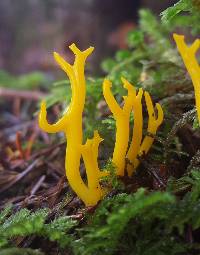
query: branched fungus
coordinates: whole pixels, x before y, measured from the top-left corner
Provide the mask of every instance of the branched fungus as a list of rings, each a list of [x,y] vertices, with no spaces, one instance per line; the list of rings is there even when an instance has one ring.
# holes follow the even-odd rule
[[[45,131],[50,133],[61,132],[61,131],[65,133],[67,141],[66,156],[65,165],[66,171],[66,175],[70,185],[72,188],[87,206],[95,205],[102,197],[103,193],[99,183],[101,173],[98,167],[97,158],[99,144],[102,140],[96,130],[93,139],[87,140],[83,146],[82,117],[85,102],[86,86],[84,71],[84,68],[86,59],[92,52],[94,48],[91,47],[84,51],[81,51],[73,44],[69,47],[75,55],[75,60],[73,65],[71,65],[64,60],[59,54],[55,53],[54,54],[55,59],[70,79],[72,92],[72,97],[70,105],[68,109],[57,123],[53,124],[49,124],[46,119],[47,115],[45,102],[42,102],[39,117],[39,126]],[[81,156],[82,156],[86,167],[87,181],[88,185],[85,184],[81,177],[79,168]]]
[[[85,102],[86,88],[84,69],[86,59],[92,52],[94,48],[91,47],[84,51],[81,51],[73,44],[69,47],[75,55],[75,60],[73,65],[68,64],[59,54],[54,53],[55,60],[69,77],[71,85],[72,93],[71,103],[61,119],[54,124],[49,124],[47,118],[46,103],[42,101],[39,117],[39,126],[45,131],[51,133],[64,132],[67,140],[66,156],[65,163],[66,175],[70,185],[76,193],[87,206],[91,206],[96,205],[99,200],[103,197],[105,192],[100,185],[100,178],[108,175],[107,171],[100,171],[97,160],[99,144],[103,140],[99,135],[98,131],[95,131],[93,139],[88,139],[83,145],[82,116]],[[126,160],[130,161],[127,166],[128,175],[130,176],[139,164],[139,161],[137,157],[148,152],[155,138],[147,135],[142,142],[143,121],[142,106],[143,89],[139,89],[137,94],[134,86],[129,83],[126,79],[122,78],[122,82],[124,87],[128,92],[127,96],[124,96],[124,103],[123,108],[118,104],[111,91],[112,84],[109,80],[105,79],[103,85],[103,95],[116,121],[116,138],[112,161],[116,167],[116,175],[120,176],[124,176],[126,167]],[[163,113],[160,105],[156,104],[158,117],[156,118],[151,99],[149,94],[146,92],[144,93],[149,117],[148,128],[148,133],[155,135],[158,128],[163,120]],[[87,180],[87,185],[83,180],[80,173],[80,162],[82,156],[85,165]],[[132,110],[134,117],[134,123],[132,139],[129,147],[130,123],[130,116]]]
[[[158,103],[156,103],[157,115],[157,119],[156,116],[151,98],[148,92],[145,91],[144,93],[146,105],[148,113],[148,118],[149,116],[148,122],[148,126],[147,131],[148,133],[144,138],[138,152],[138,156],[142,156],[147,154],[152,145],[154,141],[154,137],[152,136],[156,135],[157,130],[162,123],[163,121],[164,116],[162,108],[160,104]],[[138,166],[140,162],[138,158],[135,158],[132,171],[128,172],[129,176],[132,174],[133,170],[135,170]]]
[[[198,119],[200,123],[200,66],[197,60],[196,55],[197,52],[200,47],[200,39],[196,39],[191,46],[187,46],[186,42],[185,44],[185,39],[183,35],[174,34],[173,36],[177,46],[179,52],[187,69],[187,70],[191,77],[194,88],[196,102],[196,106],[198,118]]]
[[[122,79],[123,85],[126,90],[127,88],[128,94],[128,95],[124,97],[124,107],[123,105],[122,109],[115,99],[111,91],[112,84],[109,80],[105,79],[103,85],[103,94],[106,101],[116,121],[116,139],[115,144],[112,161],[116,167],[116,174],[122,176],[124,175],[126,154],[128,146],[129,138],[129,128],[130,114],[133,106],[133,102],[134,94],[135,93],[134,88],[128,81],[123,78]]]

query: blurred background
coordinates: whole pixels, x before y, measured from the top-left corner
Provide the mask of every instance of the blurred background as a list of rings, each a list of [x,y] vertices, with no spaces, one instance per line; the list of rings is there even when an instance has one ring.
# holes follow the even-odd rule
[[[164,0],[160,1],[156,0],[93,0],[17,0],[0,0],[0,69],[5,70],[14,75],[21,74],[38,70],[48,73],[52,75],[57,68],[52,57],[53,50],[65,55],[68,60],[71,56],[67,46],[74,42],[82,49],[84,49],[91,45],[95,47],[95,51],[90,60],[90,71],[94,74],[100,72],[100,62],[106,57],[111,56],[118,49],[126,48],[126,36],[129,31],[134,29],[137,25],[137,12],[139,8],[148,8],[158,15],[164,9],[176,2],[173,0]]]

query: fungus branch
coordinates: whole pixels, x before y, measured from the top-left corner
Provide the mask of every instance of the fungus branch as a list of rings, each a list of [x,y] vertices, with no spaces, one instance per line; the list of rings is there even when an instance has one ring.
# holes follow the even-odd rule
[[[133,99],[135,94],[135,90],[133,86],[126,80],[122,78],[123,85],[126,90],[127,88],[128,94],[124,99],[124,106],[121,108],[115,99],[111,91],[111,89],[112,85],[110,81],[105,79],[103,85],[103,94],[106,101],[116,121],[116,139],[115,144],[112,161],[116,167],[116,174],[122,176],[124,175],[125,163],[125,159],[128,146],[129,138],[129,129],[130,113],[132,109],[133,103]]]
[[[191,46],[187,46],[186,42],[185,44],[185,39],[183,35],[174,34],[173,36],[177,46],[179,52],[187,69],[187,70],[190,75],[194,88],[196,103],[197,112],[199,123],[200,121],[200,66],[197,60],[196,55],[197,52],[200,47],[200,39],[196,39]]]
[[[154,141],[154,138],[149,135],[155,135],[159,126],[162,124],[164,115],[163,112],[161,105],[158,103],[156,103],[157,115],[157,119],[156,116],[151,98],[148,92],[145,91],[144,96],[145,94],[145,100],[148,113],[148,118],[149,116],[148,122],[148,126],[147,130],[148,134],[144,138],[139,150],[138,156],[143,156],[144,154],[146,155],[151,147]],[[137,157],[134,162],[134,169],[136,169],[139,164],[139,160]]]
[[[98,148],[101,141],[103,141],[103,139],[99,136],[98,131],[95,131],[94,133],[94,137],[91,139],[87,139],[86,143],[85,144],[81,146],[81,150],[83,158],[85,165],[88,182],[88,187],[93,194],[95,194],[93,203],[96,203],[96,201],[100,200],[103,194],[99,183],[99,179],[101,178],[101,172],[99,169],[97,161],[98,155]]]
[[[143,122],[142,105],[141,100],[143,95],[143,91],[144,90],[140,89],[136,97],[136,92],[133,99],[133,106],[134,122],[133,133],[132,138],[129,149],[126,156],[130,163],[127,164],[127,171],[129,176],[133,173],[135,162],[141,143],[142,139],[143,126]]]

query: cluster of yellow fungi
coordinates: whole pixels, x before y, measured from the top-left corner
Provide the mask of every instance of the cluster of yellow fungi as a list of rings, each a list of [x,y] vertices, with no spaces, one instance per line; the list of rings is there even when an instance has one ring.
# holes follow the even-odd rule
[[[81,199],[87,206],[95,205],[105,193],[100,185],[100,179],[104,176],[108,174],[104,171],[100,171],[97,160],[98,156],[98,148],[100,143],[103,139],[99,135],[98,131],[94,131],[94,138],[88,139],[83,145],[82,116],[85,102],[86,88],[84,69],[86,59],[92,52],[94,48],[91,47],[84,51],[81,51],[73,44],[69,47],[75,55],[75,60],[73,66],[68,63],[58,54],[54,52],[54,57],[56,61],[67,75],[70,80],[72,92],[72,96],[70,105],[60,120],[54,124],[48,124],[47,119],[46,103],[42,101],[39,117],[39,124],[40,128],[49,133],[64,132],[67,140],[66,157],[65,165],[67,178],[72,188]],[[116,167],[116,174],[123,177],[125,170],[125,163],[127,159],[129,163],[127,166],[128,175],[131,176],[133,172],[139,164],[138,156],[148,152],[154,140],[152,136],[146,135],[142,142],[143,121],[142,108],[142,101],[143,91],[141,88],[137,94],[135,88],[126,80],[122,78],[124,88],[128,90],[128,95],[124,99],[124,106],[121,108],[116,101],[111,91],[111,81],[105,80],[103,84],[103,93],[106,101],[116,121],[116,139],[112,162]],[[144,92],[149,118],[148,129],[148,133],[155,135],[158,128],[163,120],[163,112],[160,105],[156,103],[157,113],[157,119],[154,109],[151,98],[148,92]],[[134,117],[134,125],[132,139],[128,150],[129,138],[130,115],[133,110]],[[87,186],[83,180],[80,173],[80,162],[81,156],[84,162],[87,178]]]
[[[157,118],[156,115],[151,98],[148,92],[145,91],[144,94],[145,99],[149,118],[147,131],[148,133],[142,141],[143,135],[143,124],[142,101],[143,91],[141,87],[137,94],[135,89],[126,79],[122,78],[122,82],[125,88],[128,92],[127,96],[124,97],[124,104],[122,108],[118,105],[111,91],[111,82],[105,78],[103,85],[103,94],[106,101],[116,121],[116,138],[112,161],[116,168],[116,174],[119,176],[124,176],[125,172],[125,166],[127,161],[127,172],[130,177],[139,164],[139,160],[138,157],[148,152],[152,145],[154,140],[153,135],[155,135],[159,126],[160,126],[163,120],[163,112],[160,104],[156,103],[157,114]],[[132,137],[129,148],[128,147],[129,143],[130,115],[133,111],[134,120],[134,124]]]
[[[69,47],[76,57],[73,66],[65,61],[58,53],[54,53],[54,58],[69,78],[71,84],[72,94],[71,103],[61,119],[54,124],[48,124],[47,117],[46,104],[42,101],[39,117],[39,124],[40,128],[49,133],[64,132],[67,140],[66,157],[65,163],[66,175],[69,183],[74,191],[87,206],[91,206],[96,205],[99,200],[106,194],[100,184],[100,179],[104,176],[108,175],[108,173],[99,169],[98,162],[98,153],[99,143],[103,140],[96,129],[92,139],[88,139],[84,145],[83,142],[82,117],[85,102],[86,92],[86,84],[84,72],[85,62],[87,58],[95,48],[91,47],[84,51],[80,51],[74,43]],[[123,108],[119,105],[111,91],[112,83],[106,78],[103,83],[103,95],[113,115],[116,122],[116,138],[112,161],[116,169],[116,175],[120,176],[124,176],[126,170],[130,177],[139,165],[139,157],[147,154],[153,143],[158,128],[161,124],[163,120],[163,112],[159,103],[155,104],[156,113],[149,93],[140,88],[138,92],[126,79],[122,78],[123,87],[127,90],[127,96],[124,96],[124,101]],[[177,44],[179,51],[190,74],[194,85],[199,119],[200,121],[200,68],[195,56],[195,54],[200,45],[200,40],[196,40],[190,48],[185,44],[183,36],[174,34],[174,38]],[[143,139],[143,119],[142,98],[144,94],[148,116],[148,121],[147,134]],[[84,162],[87,178],[87,185],[83,180],[80,173],[80,164],[81,156]],[[130,131],[130,117],[132,111],[134,118],[134,123],[131,141],[129,141]]]

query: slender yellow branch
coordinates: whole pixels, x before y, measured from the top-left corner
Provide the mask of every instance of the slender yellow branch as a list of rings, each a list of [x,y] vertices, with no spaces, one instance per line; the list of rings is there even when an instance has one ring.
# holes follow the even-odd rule
[[[121,108],[115,99],[111,91],[112,84],[110,80],[105,79],[103,83],[103,94],[106,101],[110,109],[114,116],[115,116],[122,112],[122,109]]]
[[[40,112],[39,115],[39,124],[40,128],[49,133],[53,133],[58,132],[65,131],[67,124],[68,120],[68,116],[66,113],[57,123],[53,124],[49,124],[47,120],[47,116],[46,105],[45,101],[42,101],[41,106]]]
[[[104,80],[103,87],[103,94],[106,101],[116,121],[116,139],[115,144],[112,161],[116,167],[116,174],[122,176],[124,175],[125,163],[125,158],[128,146],[129,136],[129,126],[130,114],[132,107],[132,99],[133,101],[135,91],[133,86],[126,80],[122,78],[123,85],[126,90],[127,88],[128,94],[124,99],[124,106],[121,108],[115,99],[111,91],[111,87],[112,85],[110,81],[106,80]]]
[[[138,156],[142,156],[147,154],[152,145],[154,141],[154,138],[150,136],[151,135],[155,135],[160,125],[162,124],[164,115],[163,112],[162,108],[160,104],[156,103],[157,115],[157,119],[156,117],[152,101],[150,96],[148,92],[145,92],[144,94],[149,118],[148,121],[148,125],[147,132],[150,134],[150,135],[146,135],[140,147],[139,151]],[[136,169],[139,164],[139,161],[137,157],[134,162],[134,169]]]
[[[88,185],[90,192],[89,196],[84,200],[86,200],[88,205],[94,204],[102,198],[103,194],[101,187],[99,183],[100,176],[100,172],[97,161],[98,155],[98,148],[101,141],[103,141],[99,135],[97,131],[96,132],[95,130],[93,139],[87,139],[86,143],[85,144],[81,146],[81,150],[83,158],[85,165],[87,177]]]
[[[196,55],[197,51],[200,47],[200,39],[196,39],[191,46],[187,46],[186,42],[185,44],[185,39],[183,35],[179,35],[175,34],[173,36],[177,46],[179,52],[187,69],[188,73],[189,73],[193,83],[195,95],[197,112],[199,123],[200,121],[200,66],[197,60]]]
[[[136,158],[141,145],[143,129],[143,119],[142,108],[142,104],[141,100],[143,95],[143,91],[144,90],[140,89],[136,97],[136,92],[133,99],[133,106],[134,122],[132,138],[129,149],[126,156],[130,163],[127,164],[127,171],[129,176],[131,176],[135,168],[136,168],[135,163]]]
[[[56,52],[54,52],[54,58],[59,65],[60,65],[63,70],[68,76],[71,80],[72,79],[74,78],[73,75],[73,66],[68,63]]]

